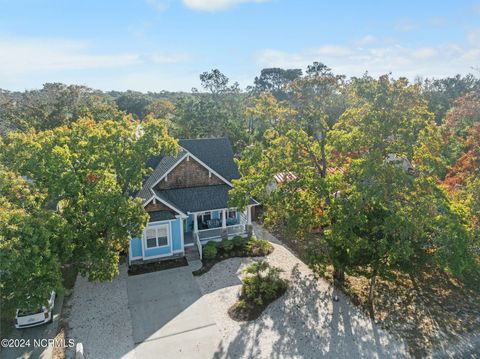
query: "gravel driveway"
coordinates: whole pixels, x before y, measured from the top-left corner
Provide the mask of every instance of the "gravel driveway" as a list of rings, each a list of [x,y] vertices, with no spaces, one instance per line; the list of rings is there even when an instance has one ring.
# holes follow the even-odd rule
[[[242,269],[254,260],[246,258],[233,258],[217,264],[207,273],[196,278],[204,295],[215,309],[214,316],[221,334],[221,341],[214,358],[317,358],[321,357],[336,358],[396,358],[407,357],[405,345],[381,329],[350,303],[342,293],[334,293],[334,289],[325,280],[315,280],[312,271],[277,240],[259,226],[255,226],[256,237],[269,239],[275,247],[274,252],[267,257],[268,262],[283,269],[283,276],[291,281],[291,286],[285,295],[271,304],[267,308],[257,320],[246,323],[238,323],[229,318],[227,310],[237,299],[241,286]],[[337,302],[332,301],[332,294],[337,294],[341,299]]]
[[[124,263],[120,268],[120,274],[110,282],[90,282],[85,278],[79,276],[76,281],[72,301],[72,308],[69,321],[69,338],[73,338],[76,343],[83,342],[86,358],[100,358],[104,359],[135,358],[133,350],[134,346],[130,312],[128,308],[128,302],[126,284],[127,268]],[[72,358],[74,354],[72,350],[66,353],[68,357]]]

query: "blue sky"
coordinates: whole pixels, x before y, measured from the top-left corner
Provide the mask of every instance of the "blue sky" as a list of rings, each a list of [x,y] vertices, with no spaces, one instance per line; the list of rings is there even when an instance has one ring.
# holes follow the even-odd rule
[[[374,76],[390,72],[396,77],[403,76],[413,79],[417,76],[438,77],[476,71],[471,69],[480,66],[480,2],[463,0],[344,1],[260,0],[85,0],[81,1],[39,0],[0,0],[0,88],[21,90],[41,87],[44,82],[58,82],[82,84],[104,90],[137,90],[141,91],[186,90],[199,86],[199,73],[216,67],[243,87],[250,84],[263,67],[304,68],[313,61],[323,61],[336,72],[351,76],[363,74],[367,70]]]

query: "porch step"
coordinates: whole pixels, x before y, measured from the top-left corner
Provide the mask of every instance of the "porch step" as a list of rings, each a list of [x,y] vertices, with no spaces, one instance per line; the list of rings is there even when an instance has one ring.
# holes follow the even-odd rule
[[[188,261],[196,260],[200,259],[200,258],[198,250],[196,246],[192,246],[188,247],[185,247],[185,257],[186,257]]]

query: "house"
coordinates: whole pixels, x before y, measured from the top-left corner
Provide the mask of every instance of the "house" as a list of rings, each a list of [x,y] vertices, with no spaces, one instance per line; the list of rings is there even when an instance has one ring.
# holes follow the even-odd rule
[[[251,208],[259,204],[252,198],[243,213],[228,205],[228,192],[232,187],[232,180],[240,178],[229,139],[224,138],[194,139],[178,140],[182,150],[175,156],[160,156],[150,159],[148,165],[154,169],[150,176],[144,181],[143,186],[136,196],[142,199],[144,207],[150,218],[142,236],[130,240],[129,257],[130,263],[141,262],[148,260],[184,255],[187,247],[194,247],[201,254],[203,245],[212,240],[217,241],[239,235],[246,237],[251,229]]]
[[[406,157],[402,157],[398,156],[395,154],[391,153],[384,159],[385,163],[389,163],[394,164],[399,166],[406,172],[410,174],[414,174],[414,169],[411,163]]]

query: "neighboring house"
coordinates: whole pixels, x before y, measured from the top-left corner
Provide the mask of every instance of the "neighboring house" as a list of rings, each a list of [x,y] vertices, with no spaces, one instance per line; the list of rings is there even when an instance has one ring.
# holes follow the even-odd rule
[[[186,247],[195,246],[201,254],[201,246],[211,240],[220,240],[238,235],[246,237],[251,229],[251,207],[259,204],[252,198],[244,213],[228,206],[228,192],[232,187],[231,181],[240,177],[233,155],[231,144],[227,138],[217,138],[215,139],[198,139],[178,140],[182,149],[176,157],[171,156],[152,158],[147,164],[155,170],[144,182],[143,187],[135,196],[142,199],[145,210],[149,213],[150,218],[142,237],[132,238],[130,242],[129,259],[133,262],[184,255]]]
[[[414,169],[411,163],[408,159],[404,157],[400,157],[395,154],[387,154],[389,155],[385,158],[385,162],[395,164],[403,168],[404,171],[410,174],[414,174]]]

